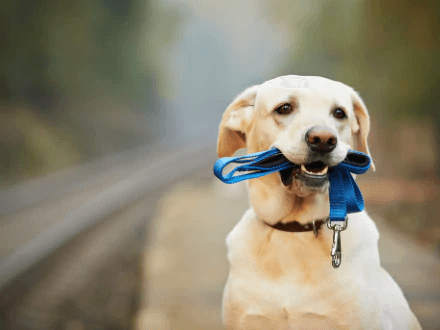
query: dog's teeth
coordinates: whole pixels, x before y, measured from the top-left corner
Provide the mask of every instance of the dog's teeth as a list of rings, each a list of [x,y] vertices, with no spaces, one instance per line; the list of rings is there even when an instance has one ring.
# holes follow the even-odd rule
[[[322,170],[318,172],[308,171],[305,166],[303,163],[301,166],[301,170],[305,172],[306,173],[314,175],[325,175],[328,171],[328,166],[324,166],[326,167],[322,169]]]
[[[328,166],[327,166],[318,174],[326,174],[328,171]]]

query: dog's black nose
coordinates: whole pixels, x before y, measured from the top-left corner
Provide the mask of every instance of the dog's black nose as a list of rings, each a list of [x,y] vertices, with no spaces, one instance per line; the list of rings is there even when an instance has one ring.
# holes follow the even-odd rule
[[[305,137],[307,144],[313,151],[321,153],[328,153],[332,151],[336,148],[337,141],[336,134],[330,128],[323,126],[317,125],[312,127],[306,132]]]

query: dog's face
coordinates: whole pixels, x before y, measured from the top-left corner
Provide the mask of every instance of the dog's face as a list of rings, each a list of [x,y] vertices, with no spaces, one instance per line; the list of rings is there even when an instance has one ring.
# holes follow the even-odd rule
[[[324,193],[328,187],[327,171],[329,167],[335,166],[344,160],[349,149],[355,147],[360,151],[369,153],[367,142],[369,127],[369,117],[366,107],[353,89],[341,83],[319,77],[284,76],[266,82],[261,85],[251,87],[238,96],[225,111],[220,127],[218,146],[218,153],[220,157],[232,155],[237,149],[246,147],[249,153],[266,150],[274,147],[279,149],[288,160],[302,167],[250,181],[251,202],[261,202],[263,195],[272,200],[271,205],[278,204],[273,200],[274,196],[286,202],[286,195],[302,197]],[[272,193],[268,195],[261,190],[268,190]]]

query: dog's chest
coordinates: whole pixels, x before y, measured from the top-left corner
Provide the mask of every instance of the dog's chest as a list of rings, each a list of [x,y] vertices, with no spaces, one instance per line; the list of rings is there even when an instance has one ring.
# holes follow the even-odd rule
[[[312,233],[293,233],[297,236],[292,240],[292,233],[286,233],[267,228],[253,217],[252,212],[248,212],[227,237],[228,255],[231,267],[226,292],[225,302],[239,302],[242,313],[242,321],[257,316],[281,322],[306,322],[303,324],[316,324],[316,328],[362,328],[366,322],[361,310],[379,313],[378,307],[359,297],[369,288],[361,274],[365,271],[350,263],[353,256],[348,253],[341,267],[336,270],[332,268],[330,254],[332,233],[327,229],[316,238]],[[349,251],[354,249],[353,243],[346,240],[345,248]]]
[[[351,292],[351,288],[345,288],[338,283],[329,284],[323,281],[320,285],[316,283],[298,283],[293,279],[289,282],[287,277],[282,280],[275,281],[259,276],[240,277],[231,274],[227,286],[227,294],[225,298],[225,309],[227,310],[234,306],[239,306],[240,313],[236,316],[236,323],[240,324],[239,328],[247,329],[252,327],[254,321],[261,325],[263,320],[267,323],[266,327],[255,327],[257,329],[344,329],[365,328],[365,323],[369,321],[362,314],[362,310],[374,311],[359,304],[359,297]]]

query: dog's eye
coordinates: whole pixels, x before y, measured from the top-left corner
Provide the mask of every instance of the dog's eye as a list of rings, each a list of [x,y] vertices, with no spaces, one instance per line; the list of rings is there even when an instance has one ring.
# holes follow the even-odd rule
[[[343,119],[347,117],[345,111],[340,108],[336,108],[333,112],[334,117],[338,119]]]
[[[275,112],[281,115],[285,115],[290,114],[293,110],[292,106],[289,104],[284,104],[275,109]]]

